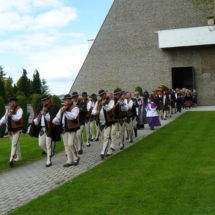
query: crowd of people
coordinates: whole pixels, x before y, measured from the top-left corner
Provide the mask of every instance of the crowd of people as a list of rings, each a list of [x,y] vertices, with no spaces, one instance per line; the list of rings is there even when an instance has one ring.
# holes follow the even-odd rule
[[[52,160],[54,153],[56,142],[61,140],[61,134],[63,139],[66,156],[66,163],[63,167],[75,166],[79,164],[80,156],[83,152],[83,145],[90,147],[93,141],[98,141],[102,137],[103,143],[100,155],[101,159],[112,155],[118,146],[123,151],[125,139],[132,143],[134,138],[137,137],[139,129],[143,129],[145,124],[148,124],[151,130],[156,126],[161,126],[160,119],[165,120],[174,113],[181,112],[181,108],[197,107],[197,92],[186,89],[181,90],[177,88],[176,90],[163,89],[154,91],[150,94],[145,89],[140,97],[140,92],[135,92],[133,98],[131,93],[117,89],[112,94],[104,90],[100,90],[97,94],[88,95],[86,91],[79,95],[76,91],[63,97],[64,106],[59,109],[56,105],[52,103],[48,95],[42,95],[41,100],[43,105],[39,108],[33,119],[30,130],[29,135],[38,138],[39,145],[47,157],[46,167],[52,166]],[[17,106],[17,98],[12,97],[8,99],[10,107],[0,121],[0,127],[7,122],[10,138],[12,143],[11,148],[11,153],[8,165],[13,166],[15,162],[22,160],[19,139],[22,132],[23,124],[23,112],[22,108]],[[85,126],[87,142],[84,143],[83,131]],[[94,126],[96,129],[96,133],[94,133]],[[118,138],[117,131],[119,134],[119,141]]]

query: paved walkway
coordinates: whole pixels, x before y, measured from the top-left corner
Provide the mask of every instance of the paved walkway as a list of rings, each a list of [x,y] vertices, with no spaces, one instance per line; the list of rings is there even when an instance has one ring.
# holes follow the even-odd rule
[[[64,152],[56,153],[52,160],[53,165],[49,168],[45,168],[46,158],[40,160],[5,173],[0,174],[0,215],[5,214],[19,207],[28,203],[39,196],[44,194],[61,185],[82,173],[97,165],[102,162],[99,155],[102,148],[102,142],[101,141],[97,142],[92,142],[91,147],[82,148],[84,152],[82,155],[78,166],[74,166],[67,168],[62,168],[66,161]],[[138,130],[138,137],[134,140],[136,142],[155,131],[150,131],[148,125],[145,125],[145,129],[141,130]],[[204,107],[193,108],[187,111],[215,111],[215,106],[202,106]],[[188,110],[183,110],[182,113],[173,114],[173,117],[161,121],[163,127],[164,126]],[[129,144],[127,140],[125,143],[125,148],[126,148],[133,144]],[[121,150],[117,149],[114,153],[115,154],[119,153]]]

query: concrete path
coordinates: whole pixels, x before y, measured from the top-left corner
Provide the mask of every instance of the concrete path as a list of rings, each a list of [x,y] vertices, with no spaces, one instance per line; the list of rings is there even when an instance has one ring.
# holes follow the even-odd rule
[[[0,174],[0,215],[5,214],[19,207],[28,203],[39,196],[44,194],[61,185],[82,173],[97,165],[102,162],[103,162],[100,158],[100,152],[102,148],[102,142],[100,141],[98,142],[92,142],[91,147],[87,147],[83,148],[84,153],[80,156],[81,158],[78,166],[72,166],[68,168],[64,168],[63,166],[66,160],[64,152],[60,152],[53,157],[52,162],[53,163],[52,167],[45,168],[46,158],[40,160],[5,173]],[[161,121],[163,127],[164,126],[182,114],[187,111],[215,111],[215,106],[201,106],[203,107],[193,108],[189,110],[183,110],[182,113],[173,114],[173,117]],[[142,130],[138,130],[138,137],[134,140],[136,142],[150,134],[155,131],[150,131],[148,125],[145,125],[145,129]],[[128,148],[131,144],[126,141],[125,144],[125,148]],[[115,154],[119,153],[121,150],[117,149],[114,153]]]

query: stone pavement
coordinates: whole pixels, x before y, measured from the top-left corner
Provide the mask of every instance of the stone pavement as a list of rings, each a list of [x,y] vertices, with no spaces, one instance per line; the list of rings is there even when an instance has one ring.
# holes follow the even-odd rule
[[[5,214],[19,207],[28,203],[39,196],[44,194],[58,187],[68,181],[102,162],[103,162],[100,157],[100,152],[102,148],[102,141],[92,142],[91,147],[83,147],[84,154],[80,155],[81,158],[78,166],[72,166],[68,168],[62,168],[66,160],[64,152],[56,153],[52,160],[53,165],[49,168],[45,168],[46,158],[40,160],[5,173],[0,174],[0,215]],[[133,141],[136,142],[150,134],[155,131],[149,130],[148,125],[145,125],[145,129],[141,130],[138,130],[138,137]],[[215,111],[215,106],[202,106],[204,107],[193,108],[187,111]],[[173,114],[173,117],[161,121],[162,126],[164,126],[188,110],[183,110],[182,113]],[[128,148],[131,144],[126,141],[125,144],[125,148]],[[113,154],[118,154],[121,150],[117,149]]]

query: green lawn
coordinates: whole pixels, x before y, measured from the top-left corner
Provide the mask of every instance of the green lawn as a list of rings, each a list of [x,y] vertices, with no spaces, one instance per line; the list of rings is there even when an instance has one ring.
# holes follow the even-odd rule
[[[114,156],[92,169],[68,182],[62,186],[39,198],[11,213],[13,215],[36,215],[40,214],[53,215],[68,215],[72,214],[77,215],[107,215],[109,214],[120,215],[215,215],[215,185],[214,181],[215,177],[215,123],[215,112],[187,112],[176,120],[135,144],[133,146]]]

